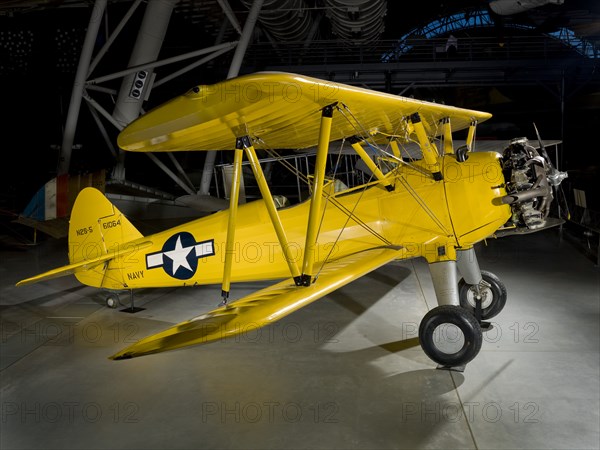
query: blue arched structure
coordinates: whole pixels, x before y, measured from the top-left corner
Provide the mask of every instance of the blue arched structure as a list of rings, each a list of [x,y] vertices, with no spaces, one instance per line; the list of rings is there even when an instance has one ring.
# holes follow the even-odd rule
[[[382,61],[387,62],[397,58],[403,54],[408,52],[413,48],[409,41],[413,38],[430,39],[444,36],[460,30],[479,28],[490,28],[495,26],[495,22],[490,15],[487,10],[477,10],[457,13],[434,20],[421,27],[415,28],[404,35],[399,39],[396,47],[393,51],[385,53],[382,57]],[[581,55],[590,58],[600,58],[600,51],[591,42],[579,37],[571,30],[563,26],[557,31],[545,34],[558,40]],[[504,25],[507,28],[527,30],[533,30],[536,28],[530,25],[512,23],[508,23]]]

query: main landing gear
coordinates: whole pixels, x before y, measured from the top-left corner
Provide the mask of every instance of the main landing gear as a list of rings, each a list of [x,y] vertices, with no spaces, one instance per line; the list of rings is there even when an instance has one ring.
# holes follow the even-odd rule
[[[505,305],[507,297],[506,287],[496,275],[490,272],[481,270],[482,281],[477,285],[473,285],[469,284],[462,278],[459,283],[459,296],[460,306],[470,312],[481,320],[487,320],[492,318],[501,312]],[[480,312],[477,311],[479,306]]]
[[[439,364],[438,368],[463,371],[466,364],[473,360],[481,350],[483,339],[483,332],[489,328],[490,324],[484,321],[498,315],[505,305],[507,296],[506,288],[497,276],[487,271],[480,271],[473,249],[459,252],[458,262],[448,261],[430,264],[430,270],[439,306],[432,309],[423,317],[419,329],[419,340],[424,352],[435,362]],[[464,277],[457,283],[457,267]]]
[[[480,324],[471,313],[459,306],[451,305],[441,305],[429,311],[422,320],[419,329],[419,335],[420,343],[424,351],[431,359],[444,367],[462,367],[475,358],[481,349],[483,338]]]

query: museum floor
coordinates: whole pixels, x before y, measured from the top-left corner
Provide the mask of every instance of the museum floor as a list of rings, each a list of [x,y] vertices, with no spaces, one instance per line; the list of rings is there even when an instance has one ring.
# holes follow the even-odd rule
[[[220,286],[137,291],[135,302],[146,309],[134,315],[104,306],[102,291],[79,285],[73,276],[15,289],[15,281],[66,263],[67,242],[50,240],[27,250],[2,250],[0,263],[1,327],[1,449],[143,449],[392,449],[396,448],[561,449],[595,449],[600,448],[599,269],[552,229],[537,234],[493,240],[477,248],[481,267],[497,274],[508,285],[508,304],[485,336],[482,351],[463,373],[437,370],[418,345],[416,334],[420,319],[435,303],[429,272],[422,259],[390,264],[270,326],[226,341],[124,361],[113,361],[106,358],[136,340],[213,308],[218,301]],[[234,285],[233,297],[258,288],[260,284]]]

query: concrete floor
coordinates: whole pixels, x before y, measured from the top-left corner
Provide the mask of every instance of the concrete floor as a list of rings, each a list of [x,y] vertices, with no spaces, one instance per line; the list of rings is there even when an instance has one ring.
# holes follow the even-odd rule
[[[147,309],[133,315],[104,307],[101,291],[79,285],[72,276],[21,288],[12,287],[17,280],[66,263],[66,241],[48,241],[26,251],[3,251],[0,263],[1,327],[1,448],[99,449],[103,448],[314,449],[470,448],[595,449],[600,447],[599,273],[596,267],[560,237],[556,230],[491,241],[477,249],[482,268],[495,272],[507,285],[509,298],[506,308],[495,320],[494,329],[486,333],[482,351],[463,373],[437,370],[418,345],[417,332],[420,319],[435,303],[428,269],[421,259],[390,264],[268,327],[227,341],[124,361],[111,361],[106,358],[133,341],[215,307],[220,290],[219,286],[138,291],[135,304]],[[234,286],[235,297],[262,286],[254,283]]]

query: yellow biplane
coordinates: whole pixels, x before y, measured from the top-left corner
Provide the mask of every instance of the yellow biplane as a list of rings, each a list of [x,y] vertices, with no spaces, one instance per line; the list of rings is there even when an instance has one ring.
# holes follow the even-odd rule
[[[497,276],[479,269],[474,244],[494,235],[535,231],[555,224],[548,214],[558,176],[544,150],[536,151],[525,138],[513,140],[504,153],[472,151],[477,124],[492,117],[488,113],[416,100],[288,73],[263,72],[244,76],[208,86],[199,86],[141,116],[122,131],[117,140],[122,150],[137,152],[206,151],[233,151],[233,170],[229,208],[150,236],[143,236],[118,209],[93,187],[81,191],[72,210],[69,231],[69,265],[20,281],[19,286],[73,273],[85,285],[114,290],[222,284],[221,304],[212,311],[145,338],[112,356],[112,360],[130,358],[214,341],[272,323],[393,260],[422,257],[428,261],[439,306],[426,313],[419,327],[419,340],[425,353],[441,366],[463,366],[477,356],[482,344],[481,322],[498,314],[506,302],[506,289]],[[311,199],[291,206],[277,209],[257,155],[257,150],[303,149],[317,146],[313,175],[307,178]],[[332,141],[346,142],[354,149],[369,176],[368,183],[340,190],[334,174],[327,172],[327,156]],[[263,197],[259,200],[238,206],[242,160],[246,155]],[[229,299],[232,282],[274,280],[272,285],[235,301]],[[463,334],[462,345],[449,352],[434,331],[445,324],[457,327]],[[454,149],[453,134],[464,129],[466,144]],[[406,147],[417,144],[421,151],[418,158],[406,156]],[[240,258],[240,250],[250,245],[255,249],[252,258]]]

